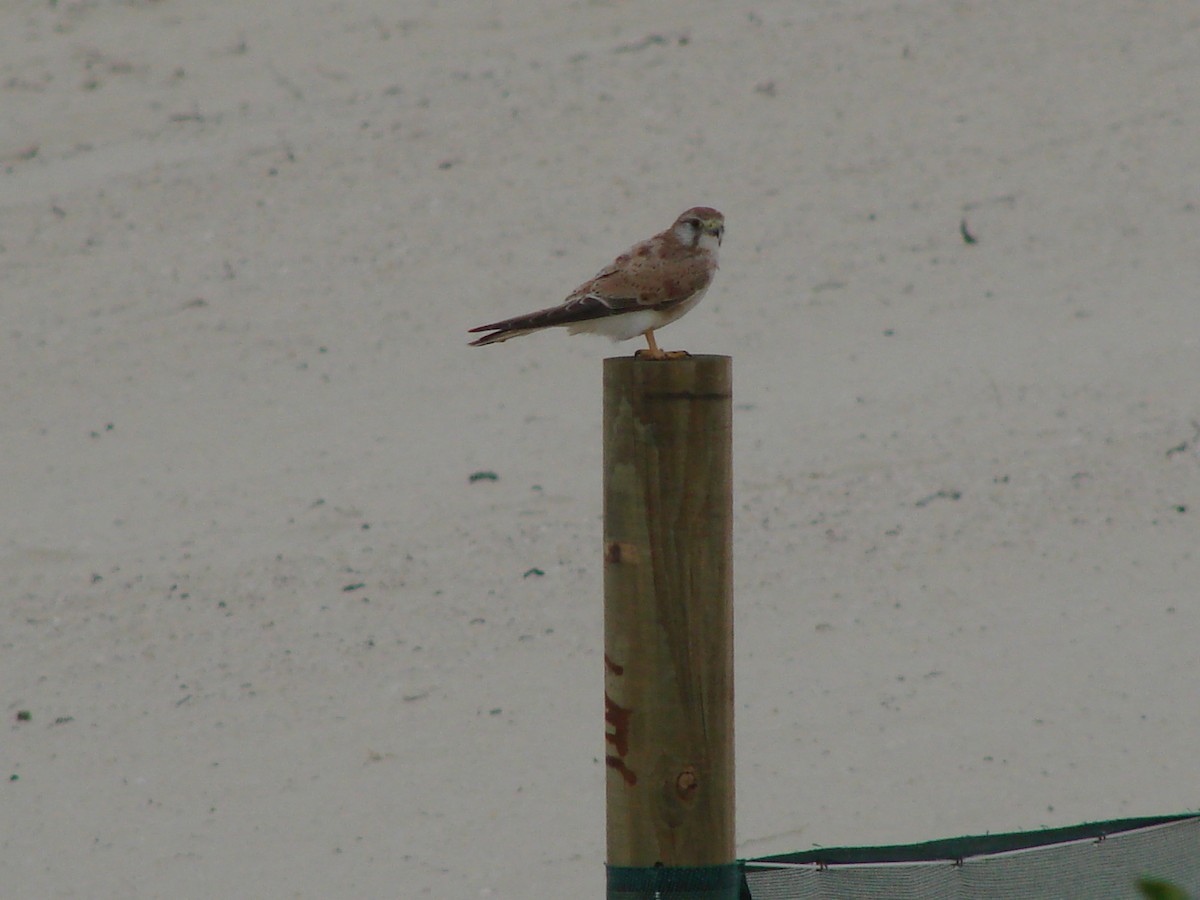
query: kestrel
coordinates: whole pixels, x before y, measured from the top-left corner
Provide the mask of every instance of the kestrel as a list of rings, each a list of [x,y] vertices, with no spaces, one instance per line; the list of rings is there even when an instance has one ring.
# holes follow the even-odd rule
[[[701,301],[718,269],[718,249],[723,238],[724,216],[710,207],[695,207],[683,212],[668,229],[631,247],[591,279],[578,287],[560,305],[475,328],[469,332],[492,332],[470,343],[472,347],[498,342],[550,327],[567,326],[569,334],[594,333],[619,341],[642,335],[648,340],[649,350],[639,350],[637,355],[657,359],[688,355],[683,352],[668,353],[659,349],[653,332],[682,316]]]

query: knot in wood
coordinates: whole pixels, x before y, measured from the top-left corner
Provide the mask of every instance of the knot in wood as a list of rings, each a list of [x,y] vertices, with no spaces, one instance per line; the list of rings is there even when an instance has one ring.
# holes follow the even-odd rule
[[[685,802],[691,801],[699,786],[699,779],[694,767],[688,766],[677,776],[675,785],[678,798]]]

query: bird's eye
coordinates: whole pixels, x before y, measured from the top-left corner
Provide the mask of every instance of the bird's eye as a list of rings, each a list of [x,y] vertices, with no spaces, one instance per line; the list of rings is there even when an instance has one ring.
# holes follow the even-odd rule
[[[699,230],[701,226],[700,220],[695,218],[687,219],[687,223],[692,227]]]

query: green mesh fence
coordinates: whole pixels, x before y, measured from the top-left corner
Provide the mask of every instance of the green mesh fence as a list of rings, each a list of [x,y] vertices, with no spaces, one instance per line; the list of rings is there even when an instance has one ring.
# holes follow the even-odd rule
[[[742,900],[918,900],[1009,900],[1134,900],[1140,896],[1137,884],[1140,878],[1160,879],[1176,885],[1200,900],[1200,814],[1118,820],[1039,831],[962,837],[911,845],[822,849],[743,861]]]

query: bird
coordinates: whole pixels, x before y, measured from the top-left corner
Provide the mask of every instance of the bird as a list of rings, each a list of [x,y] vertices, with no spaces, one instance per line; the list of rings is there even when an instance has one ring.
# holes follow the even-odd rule
[[[482,346],[552,327],[566,326],[569,334],[590,333],[606,336],[617,342],[644,335],[649,346],[634,355],[657,360],[689,356],[685,351],[662,351],[657,344],[653,332],[679,318],[701,302],[718,268],[718,252],[724,233],[724,215],[711,207],[697,206],[682,212],[669,228],[629,248],[595,276],[578,287],[559,305],[470,329],[469,333],[491,332],[471,342],[469,346]]]

